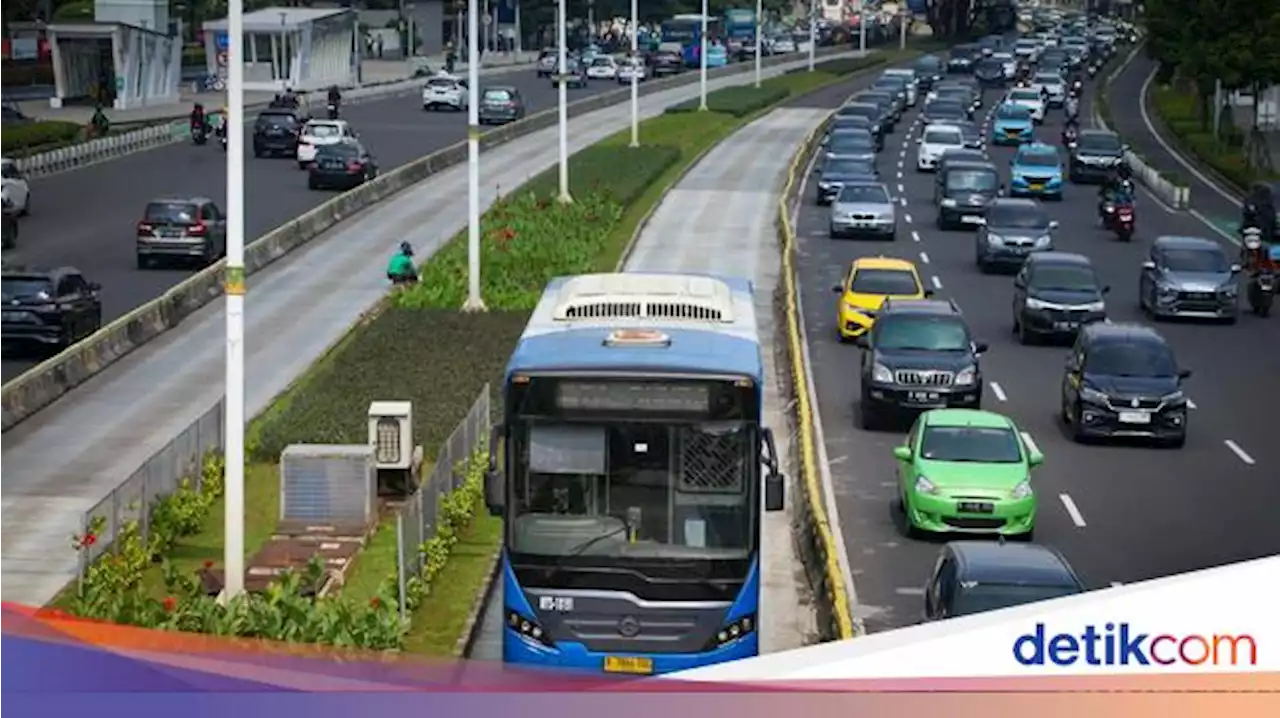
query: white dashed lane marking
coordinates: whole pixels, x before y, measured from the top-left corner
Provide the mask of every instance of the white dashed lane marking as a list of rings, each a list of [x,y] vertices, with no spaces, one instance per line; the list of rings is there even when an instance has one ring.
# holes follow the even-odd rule
[[[1078,527],[1083,528],[1087,525],[1080,511],[1070,496],[1064,493],[1059,495],[1060,500],[1074,524]]]
[[[1003,389],[998,383],[993,381],[989,383],[992,392],[1000,402],[1007,402],[1007,397]]]
[[[930,278],[935,289],[942,290],[942,284],[938,276],[934,275]]]
[[[921,238],[919,232],[913,230],[911,233],[912,240],[916,242],[920,242]]]
[[[1248,465],[1253,465],[1256,463],[1254,459],[1240,447],[1237,443],[1230,439],[1223,440],[1227,447],[1243,462]]]
[[[904,217],[904,218],[907,223],[912,223],[913,219],[912,215],[908,214],[907,213]]]
[[[919,255],[922,263],[927,264],[931,262],[927,253],[922,251]]]

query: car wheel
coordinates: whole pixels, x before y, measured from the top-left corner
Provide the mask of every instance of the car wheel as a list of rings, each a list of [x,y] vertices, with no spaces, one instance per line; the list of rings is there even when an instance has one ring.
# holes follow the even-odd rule
[[[253,156],[256,158],[261,158],[263,155],[263,151],[259,148],[255,146],[253,149]]]
[[[1083,429],[1083,425],[1081,419],[1081,409],[1077,402],[1073,412],[1073,418],[1068,425],[1070,429],[1071,437],[1072,441],[1079,444],[1087,443],[1087,437]]]
[[[299,171],[300,170],[305,170],[307,169],[307,165],[308,163],[302,161],[298,161],[297,163]]]
[[[149,269],[152,265],[152,262],[150,258],[142,254],[136,254],[136,267],[141,270]]]
[[[308,189],[315,190],[319,189],[319,185],[317,183],[314,179],[309,177],[308,180]]]
[[[904,533],[907,538],[917,540],[925,538],[926,533],[915,525],[912,521],[908,502],[904,494],[900,494],[897,501],[901,515]]]
[[[24,204],[22,208],[18,214],[22,217],[26,217],[30,215],[31,205],[31,201],[29,193],[25,200]]]
[[[1177,437],[1166,441],[1163,443],[1167,448],[1174,449],[1180,449],[1184,448],[1186,441],[1186,437],[1185,433]]]
[[[975,262],[978,269],[982,274],[991,274],[991,266],[982,255],[976,255]],[[1015,327],[1016,325],[1016,319],[1015,321]]]
[[[860,427],[866,431],[878,431],[883,423],[877,411],[870,407],[870,403],[864,395],[859,407]]]

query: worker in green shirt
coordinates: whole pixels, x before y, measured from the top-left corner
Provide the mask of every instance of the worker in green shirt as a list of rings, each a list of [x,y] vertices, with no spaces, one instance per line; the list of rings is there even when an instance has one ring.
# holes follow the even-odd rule
[[[409,242],[401,242],[399,252],[392,257],[387,268],[387,275],[393,284],[409,284],[416,283],[418,279],[417,271],[413,257],[413,248]]]

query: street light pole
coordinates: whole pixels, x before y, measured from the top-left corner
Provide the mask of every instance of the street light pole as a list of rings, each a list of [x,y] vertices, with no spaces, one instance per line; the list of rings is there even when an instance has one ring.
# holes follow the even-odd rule
[[[901,11],[900,34],[900,49],[905,49],[907,37],[908,16],[904,5],[904,9]]]
[[[631,14],[630,23],[631,57],[629,61],[631,65],[630,99],[631,111],[631,138],[630,147],[635,148],[639,147],[638,76],[641,65],[638,54],[638,0],[631,0],[630,6]]]
[[[463,311],[484,311],[485,307],[481,294],[479,180],[480,141],[479,106],[479,47],[480,37],[478,29],[479,14],[476,0],[468,0],[468,181],[469,186],[468,211],[468,297],[463,307]]]
[[[865,55],[866,51],[867,37],[867,31],[866,24],[867,16],[865,8],[860,8],[859,23],[859,42],[860,54]]]
[[[558,75],[559,153],[559,202],[570,203],[572,199],[569,190],[568,161],[569,163],[568,139],[567,86],[566,82],[567,64],[567,19],[566,12],[567,0],[559,0],[558,5],[557,35],[558,43]]]
[[[816,40],[816,0],[810,0],[809,15],[809,36],[808,69],[811,73],[815,70]]]
[[[708,41],[707,37],[708,27],[708,0],[702,0],[701,9],[701,25],[699,53],[700,57],[700,100],[699,107],[700,111],[708,110],[707,101],[707,55]]]
[[[755,79],[754,84],[757,89],[761,86],[762,76],[762,42],[763,44],[762,30],[763,0],[757,0],[756,7],[754,62]]]
[[[245,215],[244,192],[244,136],[243,111],[244,57],[243,0],[231,0],[228,4],[228,57],[227,116],[223,118],[227,135],[227,215],[225,292],[226,296],[226,354],[224,407],[225,495],[224,524],[224,599],[232,600],[244,592],[244,434],[245,427],[244,388],[244,303],[245,299],[244,262]]]

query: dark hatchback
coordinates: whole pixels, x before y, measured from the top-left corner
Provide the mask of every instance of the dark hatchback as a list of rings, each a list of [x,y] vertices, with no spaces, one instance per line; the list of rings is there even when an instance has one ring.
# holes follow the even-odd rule
[[[523,119],[527,111],[527,107],[523,97],[517,88],[509,86],[492,86],[481,89],[478,107],[479,124],[503,124]]]
[[[946,71],[946,65],[942,59],[931,55],[918,58],[913,67],[915,71],[919,89],[927,92],[934,84],[942,79]]]
[[[879,111],[879,122],[887,133],[891,133],[895,130],[897,122],[900,118],[900,113],[893,99],[889,94],[869,91],[859,93],[853,98],[853,102],[875,105]]]
[[[1077,134],[1077,147],[1070,152],[1068,170],[1070,181],[1077,183],[1100,182],[1106,179],[1124,160],[1125,147],[1119,136],[1112,132],[1094,129],[1084,129]]]
[[[101,327],[102,307],[98,292],[101,288],[95,283],[87,282],[79,270],[69,267],[47,270],[4,269],[0,289],[3,300],[3,313],[0,334],[6,346],[40,346],[58,349],[67,347],[97,331]]]
[[[817,204],[824,206],[829,205],[839,193],[844,184],[852,182],[879,182],[879,176],[874,160],[865,160],[828,158],[816,169],[818,173],[815,196]]]
[[[1049,251],[1029,256],[1014,280],[1013,324],[1020,343],[1027,345],[1039,340],[1074,336],[1084,325],[1106,320],[1107,310],[1104,297],[1111,290],[1099,278],[1089,258],[1080,254]]]
[[[975,259],[979,270],[985,273],[1001,270],[1018,270],[1033,253],[1053,250],[1053,232],[1059,225],[1057,221],[1051,219],[1039,201],[1027,198],[1013,198],[999,197],[988,204],[983,224],[978,231],[975,242]]]
[[[1061,415],[1076,442],[1097,438],[1142,438],[1180,449],[1185,444],[1188,412],[1183,383],[1192,373],[1180,367],[1168,342],[1154,329],[1134,324],[1093,323],[1081,328],[1067,361],[1061,388]]]
[[[988,345],[974,341],[967,325],[954,302],[938,300],[897,300],[891,297],[886,299],[871,330],[856,339],[861,349],[861,426],[867,430],[875,430],[891,419],[935,408],[981,408],[983,387],[979,358]]]
[[[977,45],[959,45],[952,49],[946,67],[947,73],[971,73],[977,60],[982,57],[982,48]]]
[[[1083,593],[1086,589],[1078,575],[1058,551],[1038,544],[979,541],[954,541],[946,544],[940,552],[924,591],[924,617],[927,622],[975,614]]]
[[[1007,83],[1007,78],[1004,71],[1004,65],[1002,61],[990,58],[985,58],[978,63],[974,73],[976,78],[983,87],[996,88],[1004,87]]]
[[[972,116],[969,109],[960,103],[955,101],[938,99],[928,103],[922,112],[921,116],[925,124],[941,123],[946,124],[958,121],[970,121]]]
[[[344,142],[339,144],[318,146],[315,160],[308,166],[308,189],[352,189],[377,176],[378,168],[374,158],[360,142]]]
[[[987,205],[998,196],[1001,190],[1000,175],[994,165],[988,162],[948,162],[945,170],[940,171],[940,176],[935,187],[935,197],[937,208],[936,224],[939,229],[968,228],[977,229],[984,221]]]
[[[254,157],[281,156],[296,157],[298,143],[301,129],[309,119],[305,112],[295,109],[268,109],[260,113],[255,121],[252,138]]]
[[[870,131],[874,136],[877,150],[883,150],[884,144],[884,136],[878,132],[878,123],[868,117],[857,115],[834,115],[830,121],[827,130],[828,135],[846,129],[864,129]]]
[[[877,138],[877,147],[883,148],[884,136],[889,131],[884,122],[883,114],[880,107],[873,103],[851,102],[838,109],[834,116],[837,120],[844,117],[863,117],[871,123],[871,130]]]
[[[652,75],[656,77],[660,77],[679,74],[685,70],[683,58],[679,53],[668,51],[659,51],[649,56],[649,65]]]

